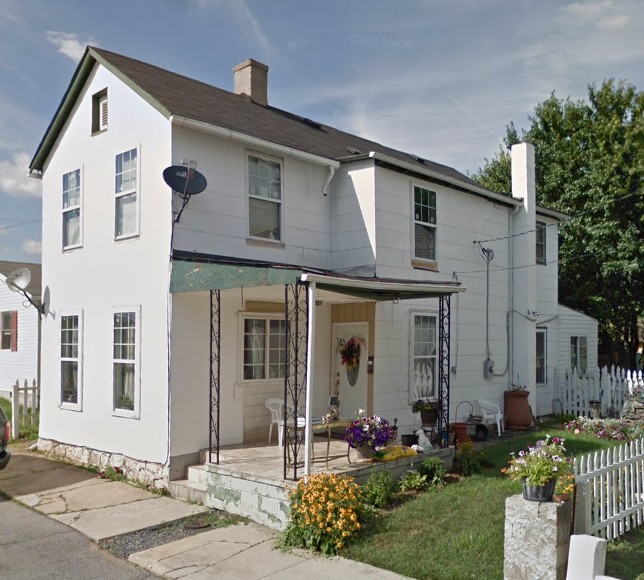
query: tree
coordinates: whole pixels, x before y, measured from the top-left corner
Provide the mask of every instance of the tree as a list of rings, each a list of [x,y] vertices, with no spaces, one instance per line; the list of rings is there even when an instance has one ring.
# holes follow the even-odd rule
[[[587,100],[558,99],[554,93],[536,107],[533,115],[529,116],[529,128],[519,135],[513,123],[508,124],[504,141],[507,147],[522,141],[529,141],[535,146],[537,194],[538,203],[569,214],[573,219],[560,225],[559,301],[599,319],[601,335],[615,343],[623,342],[630,346],[629,364],[633,359],[637,341],[637,321],[644,313],[644,94],[623,81],[617,82],[611,79],[603,82],[600,87],[589,85]],[[486,161],[474,176],[483,186],[496,191],[507,192],[511,189],[510,154],[501,147],[494,158]]]

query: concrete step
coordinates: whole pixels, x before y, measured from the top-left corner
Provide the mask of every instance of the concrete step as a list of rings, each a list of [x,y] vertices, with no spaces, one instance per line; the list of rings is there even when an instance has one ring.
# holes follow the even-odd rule
[[[202,483],[206,482],[208,474],[207,469],[205,465],[191,465],[186,470],[186,474],[188,481],[198,483]]]
[[[204,505],[206,498],[207,484],[204,482],[195,482],[187,480],[177,480],[169,483],[168,489],[172,497],[186,501],[194,502]]]

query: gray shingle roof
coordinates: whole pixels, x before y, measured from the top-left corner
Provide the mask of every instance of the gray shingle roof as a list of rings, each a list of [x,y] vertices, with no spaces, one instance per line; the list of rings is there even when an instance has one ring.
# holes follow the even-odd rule
[[[375,152],[461,182],[468,185],[483,189],[479,184],[453,168],[408,154],[274,107],[258,105],[247,98],[144,62],[95,47],[88,47],[63,100],[34,157],[30,166],[32,170],[41,171],[55,139],[92,68],[94,61],[98,61],[120,77],[168,117],[173,115],[187,118],[337,161],[359,153]]]
[[[31,281],[27,289],[28,293],[32,295],[35,301],[39,303],[41,298],[42,288],[41,278],[42,278],[41,270],[42,266],[38,263],[28,263],[9,261],[0,261],[0,272],[5,278],[12,272],[20,268],[24,267],[29,269],[31,273]]]

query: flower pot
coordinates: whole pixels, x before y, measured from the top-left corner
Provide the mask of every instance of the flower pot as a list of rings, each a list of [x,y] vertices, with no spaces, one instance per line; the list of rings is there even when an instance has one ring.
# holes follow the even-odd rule
[[[438,409],[434,408],[432,409],[421,409],[420,412],[421,417],[421,421],[423,425],[436,425],[438,418]]]
[[[366,445],[360,445],[355,448],[355,452],[357,460],[369,460],[373,458],[375,454],[375,449],[370,446]]]
[[[506,428],[512,430],[529,430],[532,425],[532,413],[528,401],[529,391],[504,391],[504,415]]]
[[[410,447],[415,444],[418,444],[418,435],[414,434],[406,434],[401,436],[402,444],[403,446],[407,446]]]
[[[355,386],[358,380],[359,370],[360,367],[359,362],[357,364],[353,365],[346,364],[347,378],[350,386]]]
[[[534,485],[524,482],[523,487],[523,496],[525,500],[539,502],[551,502],[552,500],[556,484],[556,478],[549,479],[545,485]]]
[[[468,424],[461,422],[457,422],[455,423],[451,423],[450,426],[455,435],[456,442],[464,442],[469,440],[468,433]]]

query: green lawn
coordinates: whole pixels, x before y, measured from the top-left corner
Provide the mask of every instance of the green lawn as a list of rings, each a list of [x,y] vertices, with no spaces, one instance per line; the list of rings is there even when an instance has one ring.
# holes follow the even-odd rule
[[[591,436],[575,435],[553,428],[502,440],[497,444],[481,447],[487,468],[481,473],[440,489],[431,490],[381,516],[365,530],[365,534],[347,549],[345,556],[415,578],[436,580],[480,578],[493,579],[503,577],[505,498],[521,492],[521,484],[510,480],[500,473],[500,468],[506,465],[510,451],[519,451],[549,433],[554,436],[565,437],[569,453],[575,455],[614,445],[614,442],[600,440]],[[624,580],[637,578],[644,579],[644,575],[636,576],[643,570],[644,534],[644,530],[625,541],[610,545],[607,569]]]

